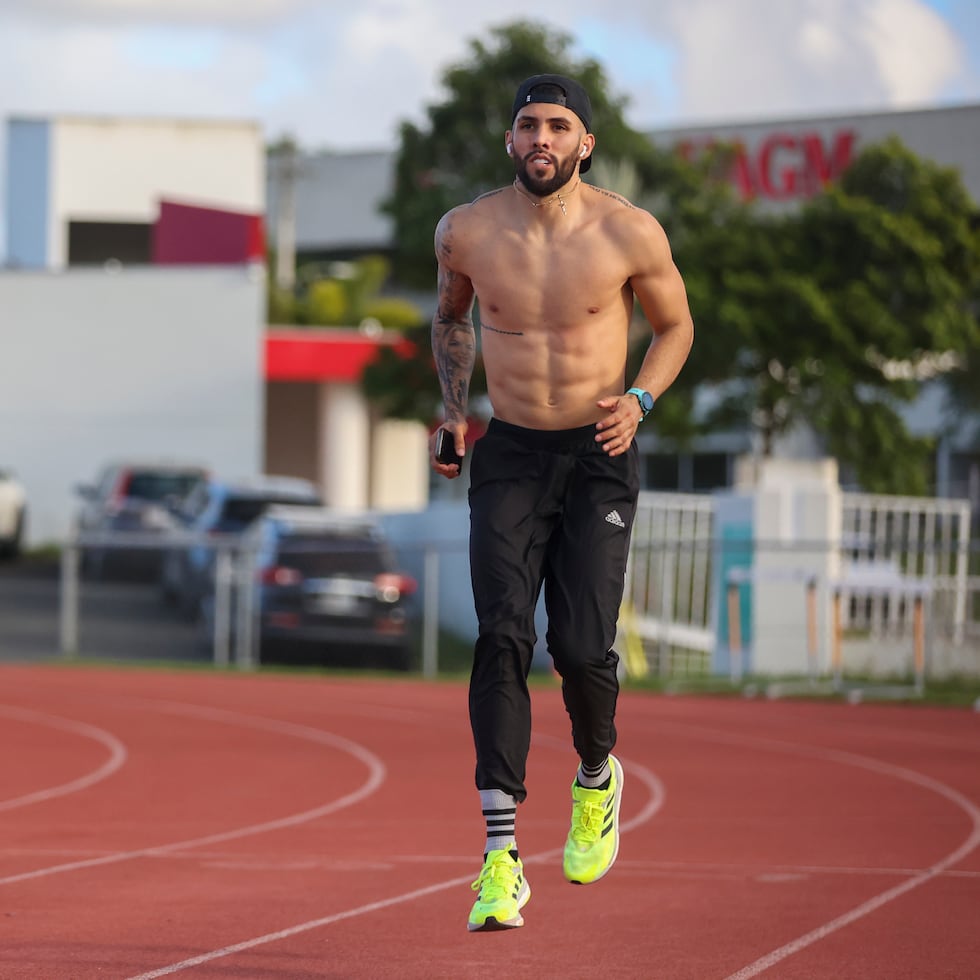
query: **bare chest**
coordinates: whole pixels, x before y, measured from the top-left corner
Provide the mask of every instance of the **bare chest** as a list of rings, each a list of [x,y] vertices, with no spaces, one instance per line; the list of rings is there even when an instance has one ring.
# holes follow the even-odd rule
[[[576,325],[597,317],[601,319],[625,309],[632,294],[628,282],[628,269],[618,255],[592,236],[569,237],[557,242],[527,240],[516,235],[504,235],[498,240],[485,243],[472,257],[470,277],[477,296],[481,321],[496,320],[502,328],[534,324],[550,328]]]

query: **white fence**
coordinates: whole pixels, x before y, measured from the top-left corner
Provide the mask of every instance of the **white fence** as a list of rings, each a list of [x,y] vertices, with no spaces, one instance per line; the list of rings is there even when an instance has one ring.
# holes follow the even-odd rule
[[[903,579],[928,585],[932,598],[930,613],[933,627],[958,644],[966,637],[980,638],[977,601],[980,590],[980,575],[970,576],[970,503],[966,501],[848,493],[843,495],[842,535],[841,548],[845,567],[860,568],[863,564],[890,567]],[[864,631],[875,639],[905,635],[911,629],[912,602],[898,590],[867,593],[848,588],[842,590],[843,628]]]
[[[958,645],[980,639],[980,553],[971,552],[971,517],[969,501],[843,493],[839,541],[801,542],[799,548],[840,550],[842,578],[820,592],[828,601],[835,588],[841,593],[842,632],[857,634],[873,641],[911,642],[915,629],[914,596],[927,593],[930,636]],[[667,494],[642,492],[634,526],[621,625],[627,664],[632,673],[656,672],[662,675],[711,672],[713,653],[730,638],[717,636],[722,584],[713,567],[724,545],[717,540],[714,497],[707,495]],[[879,573],[865,589],[860,586],[861,572],[869,569],[894,572],[895,588],[883,590]],[[751,544],[757,555],[769,545],[756,541]]]
[[[684,669],[685,661],[698,674],[706,671],[716,640],[712,620],[712,546],[714,523],[714,505],[711,496],[644,492],[640,496],[632,533],[630,557],[627,570],[622,622],[629,651],[627,661],[632,672],[643,672],[645,667],[654,666],[658,673],[665,675]],[[640,664],[636,644],[637,637],[642,644],[646,665]]]

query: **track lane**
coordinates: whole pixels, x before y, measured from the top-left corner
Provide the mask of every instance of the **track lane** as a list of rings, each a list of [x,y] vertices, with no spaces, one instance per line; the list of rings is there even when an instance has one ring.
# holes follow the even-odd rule
[[[615,947],[616,976],[722,980],[791,941],[928,870],[969,837],[971,818],[950,798],[887,770],[909,768],[976,803],[976,724],[965,714],[914,709],[707,701],[624,694],[618,720],[621,752],[628,760],[624,824],[648,807],[654,792],[630,776],[634,764],[654,773],[666,792],[664,805],[625,836],[616,871],[594,887],[574,889],[562,880],[557,850],[567,832],[568,788],[575,765],[558,691],[535,689],[535,739],[529,764],[530,797],[519,813],[518,831],[533,891],[525,929],[489,937],[466,934],[465,920],[482,837],[472,784],[472,758],[462,686],[308,678],[157,676],[152,683],[138,672],[120,680],[112,671],[99,674],[98,692],[79,692],[49,674],[31,681],[57,711],[83,699],[129,742],[114,718],[122,703],[138,717],[135,699],[193,701],[199,709],[251,713],[283,724],[330,728],[378,755],[388,770],[384,786],[355,806],[289,828],[73,873],[73,886],[91,897],[84,910],[52,895],[58,878],[15,885],[16,894],[47,912],[47,934],[18,925],[13,938],[33,955],[35,969],[11,977],[65,977],[46,966],[44,957],[80,966],[72,978],[137,976],[241,943],[252,944],[179,971],[186,977],[341,977],[468,978],[499,969],[562,977],[594,976],[595,964],[580,956],[577,940],[599,926]],[[970,873],[975,850],[922,885],[764,969],[766,977],[847,976],[847,963],[862,963],[862,978],[927,976],[939,947],[949,976],[956,977],[974,936],[980,876]],[[281,792],[310,792],[305,779],[332,780],[305,757],[296,768],[288,756],[275,777]],[[69,939],[52,949],[50,921],[67,922]],[[847,752],[872,759],[879,773],[843,761]],[[323,923],[259,944],[253,941],[318,921]],[[202,800],[201,814],[214,819],[214,801]],[[219,782],[208,790],[220,799],[228,784]],[[432,787],[419,793],[420,766]],[[804,748],[773,750],[778,741]]]

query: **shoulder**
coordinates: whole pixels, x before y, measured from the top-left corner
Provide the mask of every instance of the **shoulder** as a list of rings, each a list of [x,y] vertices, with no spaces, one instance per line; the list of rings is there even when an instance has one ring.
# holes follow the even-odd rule
[[[496,213],[500,198],[508,188],[499,188],[482,194],[470,202],[458,205],[444,214],[437,225],[437,230],[445,230],[464,227],[490,217]]]
[[[444,214],[437,224],[435,234],[436,249],[441,255],[448,254],[454,244],[459,245],[479,233],[480,228],[495,220],[500,204],[500,197],[507,188],[500,188],[485,193],[470,202],[456,206]]]
[[[587,185],[604,232],[612,239],[622,245],[647,251],[652,250],[659,252],[669,249],[666,233],[657,218],[648,211],[634,204],[618,193],[592,185]]]

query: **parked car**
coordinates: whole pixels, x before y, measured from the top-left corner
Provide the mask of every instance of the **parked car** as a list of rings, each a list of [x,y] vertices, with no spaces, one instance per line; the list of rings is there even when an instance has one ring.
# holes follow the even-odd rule
[[[76,528],[81,535],[89,537],[91,543],[82,547],[81,555],[84,571],[99,577],[110,572],[136,574],[154,579],[159,575],[161,550],[157,540],[172,525],[169,515],[195,487],[207,479],[208,471],[202,466],[185,462],[125,460],[104,465],[94,484],[81,484],[74,488],[83,501],[77,515]]]
[[[378,522],[370,517],[348,515],[329,510],[272,507],[250,527],[245,539],[253,560],[254,583],[261,662],[409,669],[414,663],[411,629],[412,614],[411,599],[416,590],[416,580],[398,570],[389,544]]]
[[[17,557],[22,546],[27,514],[27,499],[25,489],[12,472],[8,470],[0,469],[0,557]]]
[[[321,507],[322,500],[314,483],[299,478],[264,475],[237,481],[213,479],[200,483],[170,516],[170,542],[164,552],[160,574],[161,589],[165,600],[174,605],[189,619],[201,615],[201,602],[213,593],[215,559],[218,548],[236,549],[246,528],[270,506],[279,504],[306,507]]]

